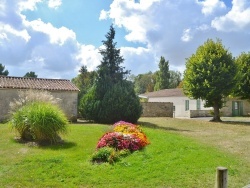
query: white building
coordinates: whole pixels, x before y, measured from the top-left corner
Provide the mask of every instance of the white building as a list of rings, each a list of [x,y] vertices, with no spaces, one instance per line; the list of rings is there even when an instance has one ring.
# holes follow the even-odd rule
[[[172,102],[173,104],[173,113],[174,111],[173,117],[198,117],[211,116],[211,112],[212,108],[205,108],[204,106],[204,102],[205,101],[188,98],[183,92],[182,88],[178,88],[174,89],[166,89],[158,91],[152,92],[147,93],[139,95],[140,98],[146,98],[148,102]]]

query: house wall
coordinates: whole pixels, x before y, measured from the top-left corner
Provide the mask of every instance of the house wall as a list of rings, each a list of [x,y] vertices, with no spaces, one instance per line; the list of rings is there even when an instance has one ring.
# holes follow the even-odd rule
[[[190,110],[197,110],[197,100],[191,99],[187,97],[156,97],[152,98],[148,98],[148,102],[172,102],[175,107],[175,110],[173,116],[176,117],[190,117]],[[204,105],[204,101],[201,101],[200,110],[209,110],[212,108],[205,108]],[[188,100],[189,100],[189,110],[186,110],[185,107],[185,101]]]
[[[243,116],[249,116],[250,114],[250,103],[246,100],[242,100],[234,98],[230,98],[232,99],[227,99],[225,106],[220,110],[222,114],[222,116],[229,117],[233,116],[232,111],[232,105],[233,101],[241,101],[243,105],[242,111],[243,109]]]
[[[143,112],[141,116],[144,117],[173,117],[173,103],[165,102],[142,102],[141,105],[142,103]]]
[[[50,91],[51,94],[56,98],[60,98],[61,100],[59,105],[66,115],[69,120],[71,121],[75,121],[77,117],[77,108],[78,92],[76,91]],[[9,105],[11,101],[18,98],[18,91],[20,90],[14,89],[0,89],[0,122],[2,121],[6,121],[9,117],[9,112],[10,108]]]

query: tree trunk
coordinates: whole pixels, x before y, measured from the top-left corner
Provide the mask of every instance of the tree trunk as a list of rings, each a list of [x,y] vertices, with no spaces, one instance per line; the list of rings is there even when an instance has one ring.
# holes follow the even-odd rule
[[[214,112],[213,119],[210,121],[217,122],[221,122],[222,120],[220,118],[220,113],[219,109],[220,111],[219,104],[216,102],[215,101],[213,108],[214,108]]]

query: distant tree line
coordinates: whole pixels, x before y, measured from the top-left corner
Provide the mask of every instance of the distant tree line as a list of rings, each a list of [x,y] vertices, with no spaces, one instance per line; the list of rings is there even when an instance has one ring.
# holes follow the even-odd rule
[[[7,76],[9,75],[9,71],[5,69],[5,66],[0,63],[0,75]],[[28,72],[22,77],[26,77],[37,78],[37,76],[35,72],[31,71],[29,72]]]

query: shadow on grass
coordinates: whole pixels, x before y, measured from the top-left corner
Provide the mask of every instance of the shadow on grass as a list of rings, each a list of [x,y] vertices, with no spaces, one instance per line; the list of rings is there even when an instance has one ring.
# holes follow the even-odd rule
[[[159,126],[156,124],[151,123],[149,122],[145,122],[139,121],[138,124],[143,126],[144,127],[155,129],[157,129],[169,131],[185,132],[190,132],[190,130],[180,129],[175,128],[171,127],[165,127]]]
[[[221,123],[226,124],[235,125],[238,124],[236,125],[250,126],[250,122],[236,121],[227,121],[223,120]]]
[[[52,144],[51,142],[47,141],[40,142],[30,141],[22,140],[21,138],[17,137],[16,137],[12,140],[17,143],[26,145],[30,147],[38,147],[42,149],[48,149],[57,150],[68,149],[76,146],[77,144],[73,142],[64,141],[62,140],[59,142]]]
[[[40,145],[39,148],[46,149],[56,150],[69,149],[75,147],[77,144],[73,142],[62,141],[64,142],[60,143],[59,143],[51,145]]]

